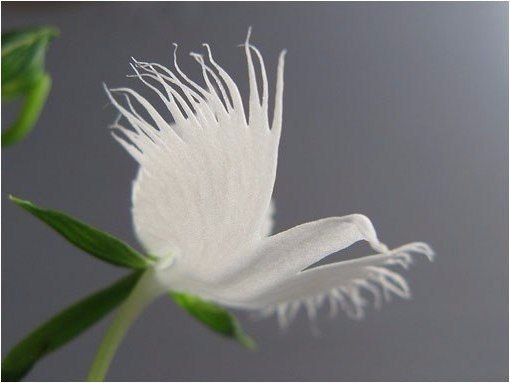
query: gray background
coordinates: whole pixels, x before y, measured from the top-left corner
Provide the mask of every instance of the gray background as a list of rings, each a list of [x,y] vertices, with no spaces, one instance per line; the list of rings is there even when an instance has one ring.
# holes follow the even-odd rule
[[[275,193],[278,231],[316,218],[357,212],[369,215],[383,240],[393,246],[416,240],[428,241],[438,253],[437,261],[431,264],[420,258],[406,275],[415,294],[411,302],[397,299],[358,323],[342,315],[330,320],[326,311],[320,317],[321,337],[312,336],[308,320],[302,313],[286,333],[282,333],[274,319],[253,321],[243,313],[238,313],[247,331],[257,339],[260,351],[252,354],[204,329],[164,298],[152,305],[130,331],[113,364],[109,378],[119,380],[267,379],[284,380],[504,380],[508,379],[508,7],[505,3],[449,3],[207,4],[193,3],[45,4],[27,5],[2,3],[2,28],[49,23],[62,31],[48,53],[47,68],[54,78],[54,88],[36,129],[25,142],[2,152],[2,354],[37,324],[69,304],[124,273],[78,251],[39,222],[6,201],[9,192],[46,206],[61,209],[135,244],[129,213],[131,185],[137,166],[105,129],[115,116],[100,85],[129,85],[142,90],[136,80],[126,78],[129,56],[169,64],[172,42],[180,43],[181,67],[198,76],[197,64],[185,54],[210,41],[217,59],[233,76],[247,95],[246,65],[242,51],[234,46],[244,40],[248,25],[254,25],[253,41],[264,55],[273,86],[277,53],[287,47],[284,127]],[[104,321],[83,336],[40,362],[28,377],[39,380],[83,380],[108,321]],[[361,245],[330,259],[368,253],[368,247]],[[2,124],[10,120],[13,111],[3,109]]]

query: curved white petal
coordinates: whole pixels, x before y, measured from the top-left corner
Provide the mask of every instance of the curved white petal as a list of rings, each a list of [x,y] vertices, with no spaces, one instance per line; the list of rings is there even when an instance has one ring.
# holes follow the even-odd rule
[[[206,88],[202,87],[189,79],[175,63],[175,72],[158,64],[134,61],[135,76],[156,93],[167,110],[157,110],[143,97],[131,89],[123,88],[107,91],[111,101],[132,128],[128,129],[117,121],[114,125],[116,138],[141,165],[133,186],[132,211],[135,230],[140,241],[150,254],[161,257],[176,256],[175,266],[192,274],[194,278],[212,278],[218,273],[225,273],[229,267],[236,267],[236,257],[270,231],[270,223],[267,219],[276,172],[280,128],[283,81],[283,53],[280,58],[278,70],[274,128],[269,127],[267,105],[267,82],[264,65],[259,52],[247,40],[245,45],[248,62],[250,90],[249,119],[245,116],[238,88],[226,72],[215,62],[207,45],[210,66],[201,55],[193,55],[201,65]],[[252,49],[257,53],[263,80],[263,100],[258,97],[256,74],[251,55]],[[173,116],[173,122],[163,118],[169,113]]]
[[[328,255],[348,247],[354,243],[363,240],[367,241],[377,252],[387,252],[386,246],[378,241],[375,230],[371,222],[366,216],[359,214],[354,214],[348,216],[327,218],[303,224],[266,238],[262,238],[251,252],[246,254],[236,262],[236,268],[231,269],[222,275],[222,283],[231,291],[227,294],[239,295],[239,299],[250,300],[252,296],[257,296],[261,292],[269,291],[274,286],[319,261]]]
[[[283,277],[294,274],[319,261],[326,256],[340,250],[344,249],[361,240],[367,241],[374,250],[381,252],[387,251],[387,247],[378,240],[376,232],[372,223],[366,216],[359,214],[354,214],[346,216],[326,218],[302,224],[262,240],[252,257],[258,268],[263,268],[266,273],[276,273]]]
[[[351,317],[358,319],[363,317],[365,308],[369,302],[366,298],[371,297],[375,307],[380,307],[383,299],[389,300],[392,293],[403,298],[410,298],[410,290],[404,278],[397,273],[387,268],[388,266],[399,265],[407,268],[412,262],[411,253],[425,254],[431,261],[434,253],[427,244],[417,242],[405,245],[383,254],[372,255],[357,259],[344,261],[317,267],[303,271],[281,282],[271,290],[250,299],[250,303],[253,308],[263,309],[267,312],[275,312],[281,324],[286,325],[293,317],[301,305],[305,306],[309,316],[314,317],[316,309],[324,302],[329,302],[331,313],[336,313],[339,307],[345,311]]]
[[[374,227],[368,218],[358,213],[349,216],[328,218],[300,225],[262,240],[254,252],[239,261],[237,270],[231,270],[228,275],[224,274],[221,285],[199,292],[221,303],[238,308],[275,310],[281,318],[294,311],[304,302],[310,315],[313,315],[314,307],[328,296],[332,304],[332,309],[336,308],[336,301],[352,316],[359,316],[362,312],[363,300],[359,294],[360,288],[364,287],[375,295],[379,294],[378,283],[386,297],[390,292],[403,297],[408,296],[409,292],[405,280],[397,274],[384,267],[397,264],[407,267],[411,261],[410,253],[415,252],[424,254],[431,259],[433,255],[432,251],[425,243],[413,243],[391,250],[378,240]],[[330,254],[346,248],[360,240],[365,240],[380,254],[304,270]],[[355,306],[349,308],[349,301]]]

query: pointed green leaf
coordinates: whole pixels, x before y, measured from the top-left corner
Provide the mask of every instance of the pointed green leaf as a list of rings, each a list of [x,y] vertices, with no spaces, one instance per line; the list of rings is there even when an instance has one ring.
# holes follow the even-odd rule
[[[51,40],[58,35],[58,31],[51,27],[37,27],[15,30],[2,33],[1,93],[3,102],[22,97],[23,101],[22,107],[16,120],[2,133],[1,140],[2,147],[8,146],[23,139],[31,130],[35,124],[43,108],[51,87],[51,78],[44,72],[44,61],[47,48]]]
[[[92,255],[102,260],[115,265],[138,269],[143,269],[154,263],[149,258],[144,256],[133,249],[125,243],[114,237],[75,219],[61,212],[38,207],[28,201],[10,196],[11,201],[20,206],[50,226],[70,242],[79,248]]]
[[[18,116],[8,129],[2,132],[1,139],[1,144],[3,147],[11,145],[23,139],[30,131],[37,121],[42,110],[51,87],[51,79],[47,74],[42,74],[37,81],[30,89],[28,89],[24,98],[21,110]]]
[[[249,349],[256,349],[255,341],[246,334],[245,334],[236,318],[225,309],[211,302],[205,301],[197,297],[185,293],[171,292],[170,295],[177,304],[198,320],[211,329],[224,336],[232,338],[238,341],[245,347]]]
[[[45,54],[50,41],[58,35],[58,31],[52,27],[33,27],[22,29],[14,30],[2,33],[2,46],[1,50],[2,60],[1,73],[2,71],[2,99],[6,101],[22,95],[30,88],[36,80],[44,71],[44,64]]]
[[[117,306],[127,297],[141,276],[142,272],[136,271],[121,279],[114,284],[89,296],[69,307],[44,323],[11,349],[2,362],[1,371],[1,381],[19,381],[41,358],[72,340],[96,323]]]

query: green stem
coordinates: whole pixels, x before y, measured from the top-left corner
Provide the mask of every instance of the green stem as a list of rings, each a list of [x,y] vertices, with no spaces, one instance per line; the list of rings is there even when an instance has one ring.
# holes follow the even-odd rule
[[[89,372],[87,379],[89,381],[103,381],[117,350],[130,326],[134,323],[143,310],[151,301],[162,293],[161,289],[157,284],[154,277],[154,270],[150,269],[144,274],[126,300],[120,307],[108,329],[98,350]]]

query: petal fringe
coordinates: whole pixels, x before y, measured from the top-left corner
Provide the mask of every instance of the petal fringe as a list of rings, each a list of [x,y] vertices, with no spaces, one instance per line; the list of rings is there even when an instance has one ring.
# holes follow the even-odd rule
[[[279,325],[283,328],[287,328],[303,306],[311,321],[316,319],[318,310],[327,302],[329,306],[330,316],[336,316],[340,310],[344,311],[350,319],[360,320],[364,317],[366,308],[372,303],[375,308],[379,309],[384,301],[390,302],[392,294],[405,299],[411,298],[411,292],[405,279],[397,273],[387,268],[398,264],[406,269],[412,264],[412,253],[425,255],[432,262],[435,253],[427,244],[418,242],[402,246],[387,253],[318,267],[301,272],[293,279],[283,284],[271,294],[275,302],[261,309],[260,314],[264,316],[276,315]],[[345,278],[345,268],[350,268],[349,274],[356,276],[349,279]],[[319,291],[328,284],[333,285],[329,290]],[[303,286],[309,289],[308,294],[303,290]],[[357,264],[362,264],[359,269],[355,271]],[[367,259],[371,257],[372,261],[367,263]]]
[[[283,93],[283,55],[278,64],[273,128],[268,124],[268,82],[262,54],[249,42],[250,31],[244,44],[248,65],[248,77],[250,86],[249,117],[245,112],[240,92],[232,77],[214,60],[210,45],[204,44],[206,55],[191,53],[200,66],[202,74],[201,85],[188,77],[178,65],[176,43],[173,55],[173,69],[156,63],[132,59],[133,78],[137,79],[156,95],[157,105],[134,90],[122,87],[111,89],[105,88],[108,98],[121,115],[111,126],[113,136],[141,166],[133,186],[132,211],[136,234],[146,251],[156,256],[166,257],[168,252],[178,252],[187,258],[186,262],[196,277],[203,275],[211,278],[235,264],[226,258],[237,256],[241,249],[268,233],[271,225],[266,216],[270,203],[276,174],[277,156],[281,126],[281,113]],[[262,99],[258,94],[257,75],[262,79]],[[252,51],[256,57],[256,66],[251,57]]]

